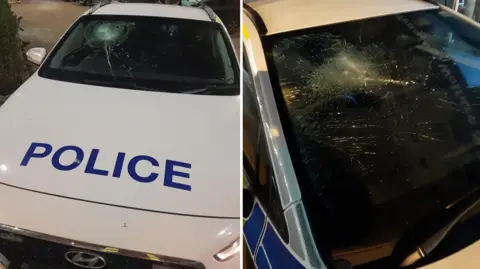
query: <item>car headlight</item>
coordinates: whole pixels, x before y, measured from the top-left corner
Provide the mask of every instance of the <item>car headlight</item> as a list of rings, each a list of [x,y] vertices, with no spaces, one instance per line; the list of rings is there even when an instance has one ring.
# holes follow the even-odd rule
[[[220,262],[226,261],[238,255],[239,254],[241,249],[240,238],[235,241],[223,249],[221,250],[216,254],[214,256],[215,259]]]

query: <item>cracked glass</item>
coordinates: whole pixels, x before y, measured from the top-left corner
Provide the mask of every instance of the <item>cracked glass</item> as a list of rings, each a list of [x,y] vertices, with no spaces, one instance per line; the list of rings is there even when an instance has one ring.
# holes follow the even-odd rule
[[[39,70],[39,75],[46,78],[85,84],[130,89],[177,93],[224,95],[239,95],[238,68],[236,58],[227,34],[219,23],[184,19],[154,17],[90,15],[81,17],[63,37]]]
[[[444,11],[432,10],[380,17],[319,27],[264,37],[263,41],[278,107],[313,231],[317,240],[319,249],[331,251],[336,259],[345,258],[355,265],[368,263],[390,255],[394,244],[412,224],[447,206],[479,186],[480,178],[480,127],[477,118],[480,114],[480,29]]]

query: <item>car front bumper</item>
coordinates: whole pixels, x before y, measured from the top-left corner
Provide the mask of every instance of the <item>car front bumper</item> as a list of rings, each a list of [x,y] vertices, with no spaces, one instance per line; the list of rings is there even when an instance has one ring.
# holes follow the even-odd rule
[[[204,265],[200,262],[155,254],[119,249],[114,247],[91,244],[31,231],[16,227],[0,224],[0,268],[17,269],[17,268],[26,269],[53,269],[82,268],[101,269],[118,268],[127,269],[131,268],[160,269],[206,269]],[[92,264],[88,262],[85,257],[83,265],[81,259],[73,262],[66,257],[68,252],[83,253],[89,257],[98,257],[105,263]]]

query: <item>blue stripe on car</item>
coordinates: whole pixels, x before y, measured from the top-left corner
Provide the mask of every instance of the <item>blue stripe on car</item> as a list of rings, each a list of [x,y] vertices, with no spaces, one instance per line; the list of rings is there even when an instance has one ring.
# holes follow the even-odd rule
[[[268,261],[264,250],[262,246],[260,246],[258,252],[256,259],[256,264],[258,269],[271,269],[270,265]]]
[[[264,224],[265,220],[265,215],[258,204],[259,203],[255,203],[254,207],[250,216],[244,226],[244,236],[247,242],[247,244],[251,252],[255,255],[255,250],[260,238]]]
[[[263,237],[262,244],[272,269],[280,269],[284,268],[293,269],[299,268],[306,269],[292,254],[288,249],[282,242],[277,234],[274,230],[269,222]]]

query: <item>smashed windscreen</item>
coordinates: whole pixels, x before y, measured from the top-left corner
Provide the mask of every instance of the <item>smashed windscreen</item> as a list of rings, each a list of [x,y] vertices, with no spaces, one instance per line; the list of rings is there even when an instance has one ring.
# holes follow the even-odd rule
[[[280,108],[286,107],[283,116],[290,147],[314,232],[329,242],[337,255],[358,249],[385,245],[385,249],[353,263],[363,263],[389,254],[392,244],[410,225],[449,204],[480,184],[480,142],[478,118],[480,114],[480,33],[479,29],[442,11],[434,10],[382,17],[338,24],[267,37],[264,42],[271,75],[281,94]]]
[[[232,47],[226,34],[220,24],[212,22],[157,17],[92,15],[82,17],[64,36],[39,71],[40,76],[53,79],[86,84],[144,90],[180,93],[204,93],[224,95],[238,94],[238,68]]]

